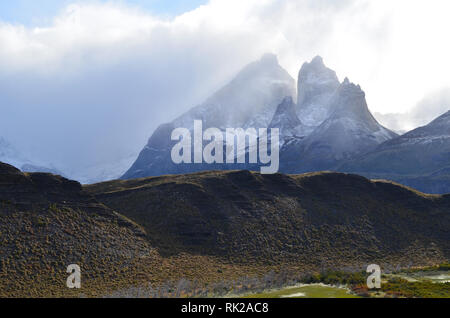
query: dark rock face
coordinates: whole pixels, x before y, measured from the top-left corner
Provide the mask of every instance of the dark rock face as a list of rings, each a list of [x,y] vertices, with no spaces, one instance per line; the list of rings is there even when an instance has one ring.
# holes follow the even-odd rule
[[[374,150],[367,154],[349,162],[342,164],[339,170],[359,173],[374,178],[384,178],[397,181],[428,193],[450,193],[450,111],[449,111],[427,125],[416,129],[403,135],[383,143]]]
[[[292,97],[286,97],[278,107],[272,120],[268,128],[278,128],[280,135],[280,147],[287,143],[297,140],[302,139],[311,133],[311,127],[304,125],[297,115],[296,110],[296,104],[293,102]]]
[[[298,85],[298,97],[297,101],[298,109],[298,115],[307,126],[317,127],[329,117],[333,111],[333,106],[329,103],[334,94],[339,87],[340,83],[335,72],[325,66],[322,58],[317,56],[309,63],[304,63],[299,73],[297,85]]]
[[[331,98],[329,102],[329,108],[331,115],[303,140],[298,141],[287,144],[281,151],[281,168],[282,172],[295,173],[335,169],[339,163],[365,153],[373,149],[383,142],[397,136],[396,134],[380,125],[374,118],[368,109],[364,93],[359,86],[350,83],[346,78]]]

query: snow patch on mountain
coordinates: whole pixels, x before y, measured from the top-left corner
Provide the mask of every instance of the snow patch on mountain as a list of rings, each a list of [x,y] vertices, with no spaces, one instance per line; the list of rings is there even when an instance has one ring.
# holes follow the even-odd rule
[[[310,63],[304,63],[300,70],[298,78],[298,97],[297,101],[298,109],[298,115],[304,124],[310,126],[317,127],[329,117],[332,111],[330,103],[329,102],[338,88],[340,83],[335,72],[325,66],[323,60],[320,56],[316,56]]]

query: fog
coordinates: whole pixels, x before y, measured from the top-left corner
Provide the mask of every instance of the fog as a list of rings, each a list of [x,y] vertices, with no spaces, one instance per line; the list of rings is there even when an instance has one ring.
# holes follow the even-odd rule
[[[450,72],[450,44],[446,40],[450,22],[446,17],[450,5],[445,1],[332,0],[212,0],[206,5],[172,18],[159,17],[137,8],[115,3],[72,3],[49,24],[34,28],[0,21],[0,134],[34,161],[51,164],[70,175],[87,167],[115,162],[138,153],[158,125],[171,120],[202,101],[229,80],[244,66],[267,52],[278,54],[281,65],[295,78],[302,63],[318,54],[324,57],[325,63],[336,70],[341,79],[346,76],[366,90],[370,110],[382,113],[407,113],[419,107],[418,113],[425,108],[426,96],[450,86],[448,76]],[[417,125],[412,119],[408,126]]]

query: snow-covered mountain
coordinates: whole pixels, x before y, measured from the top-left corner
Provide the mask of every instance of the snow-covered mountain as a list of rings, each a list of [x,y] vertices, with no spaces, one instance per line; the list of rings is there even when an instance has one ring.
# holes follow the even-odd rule
[[[233,127],[239,127],[243,128],[254,127],[268,127],[280,102],[287,96],[295,96],[295,80],[279,65],[277,57],[272,54],[265,54],[260,60],[248,65],[228,84],[210,97],[202,104],[192,109],[172,122],[174,126],[179,127],[192,128],[194,119],[198,120],[202,120],[204,128],[214,127],[222,129]]]
[[[25,172],[37,172],[50,173],[58,175],[65,176],[62,172],[55,168],[51,164],[47,165],[41,163],[37,163],[28,159],[23,153],[19,151],[10,143],[4,138],[0,136],[0,162],[6,163],[11,165]]]
[[[189,111],[170,123],[162,125],[156,130],[134,164],[122,178],[131,178],[169,174],[186,173],[205,170],[228,169],[259,169],[258,165],[243,164],[239,165],[173,164],[170,153],[175,142],[171,141],[170,135],[175,128],[182,127],[189,128],[192,132],[194,120],[202,120],[204,129],[211,127],[224,128],[259,128],[264,127],[280,129],[280,172],[296,173],[321,170],[334,170],[339,163],[372,150],[382,143],[398,135],[379,124],[369,111],[364,93],[358,85],[353,84],[347,79],[340,83],[334,71],[326,67],[321,57],[315,57],[310,63],[304,63],[299,73],[297,105],[294,103],[295,89],[295,82],[279,64],[276,57],[272,55],[265,55],[262,59],[247,66],[227,85],[208,99],[201,105]]]
[[[116,180],[118,179],[126,172],[136,159],[137,155],[136,152],[132,154],[126,155],[121,157],[112,159],[106,162],[101,162],[87,166],[82,167],[75,169],[67,168],[68,174],[70,178],[79,182],[82,184],[92,184],[105,181]]]
[[[26,159],[17,149],[4,138],[0,136],[0,162],[7,163],[14,166],[19,168],[23,166],[21,165],[27,164],[31,164],[31,162]]]
[[[287,144],[282,150],[281,161],[282,170],[288,172],[304,172],[333,169],[340,162],[372,150],[380,144],[397,136],[398,135],[379,124],[371,114],[366,103],[365,94],[358,85],[353,84],[346,78],[337,88],[325,106],[314,104],[322,110],[326,109],[329,114],[321,124],[309,134],[305,139]],[[302,80],[300,76],[299,81],[301,87]],[[317,85],[322,86],[321,81]]]
[[[357,173],[374,178],[383,178],[397,181],[423,191],[430,193],[445,193],[450,192],[450,110],[427,125],[413,130],[403,135],[388,141],[382,144],[369,153],[343,164],[339,169],[343,171]]]
[[[340,85],[336,72],[325,66],[323,60],[320,56],[316,56],[310,63],[304,63],[300,70],[297,83],[298,91],[298,97],[297,101],[298,109],[298,115],[304,124],[315,128],[322,124],[332,113],[334,111],[333,106],[330,102],[331,99]]]
[[[170,155],[171,149],[176,142],[171,142],[171,134],[174,128],[186,128],[193,130],[194,120],[202,120],[204,129],[214,127],[224,130],[228,128],[266,128],[270,125],[279,104],[287,96],[296,96],[295,81],[279,64],[276,55],[266,54],[260,60],[248,65],[228,84],[210,97],[202,104],[192,109],[170,123],[158,127],[136,161],[123,178],[133,178],[165,174],[182,173],[214,169],[227,169],[226,165],[177,165],[172,162]],[[244,165],[240,167],[235,165],[230,167],[235,169],[248,167]]]
[[[277,109],[269,126],[269,128],[279,128],[280,136],[280,146],[293,140],[300,140],[311,133],[311,127],[304,125],[302,121],[298,117],[296,112],[297,108],[291,96],[284,99]]]

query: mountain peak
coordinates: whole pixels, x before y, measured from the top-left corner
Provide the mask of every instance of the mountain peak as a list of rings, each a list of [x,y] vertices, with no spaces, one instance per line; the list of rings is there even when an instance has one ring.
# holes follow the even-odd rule
[[[282,102],[278,106],[275,113],[270,125],[268,126],[271,128],[278,128],[286,122],[289,122],[290,127],[295,127],[301,124],[301,122],[297,117],[295,109],[295,105],[291,96],[289,96],[284,98]]]
[[[279,64],[277,55],[276,55],[272,53],[266,53],[260,58],[260,62],[266,64],[278,65]]]
[[[298,108],[298,114],[301,120],[308,126],[318,126],[329,116],[330,111],[328,103],[331,98],[340,85],[340,83],[335,72],[324,65],[322,57],[317,56],[310,62],[304,63],[299,73],[298,82],[298,98],[297,102]]]
[[[324,63],[323,58],[321,56],[317,55],[318,56],[315,56],[312,60],[310,64],[316,65],[325,66]]]
[[[298,117],[296,113],[296,105],[293,100],[291,96],[288,96],[283,99],[282,103],[278,106],[274,116],[269,126],[271,128],[280,128],[280,144],[282,145],[290,139],[293,138],[303,138],[311,132],[308,127],[306,127]]]
[[[361,97],[365,98],[365,94],[360,85],[359,84],[355,84],[353,83],[346,77],[340,86],[339,90],[344,93],[348,95],[360,96]]]
[[[427,126],[421,127],[409,133],[413,134],[416,131],[421,131],[425,129],[430,130],[432,130],[433,135],[437,136],[450,133],[450,110],[435,119],[430,123]],[[431,131],[428,131],[429,134],[431,134]]]

